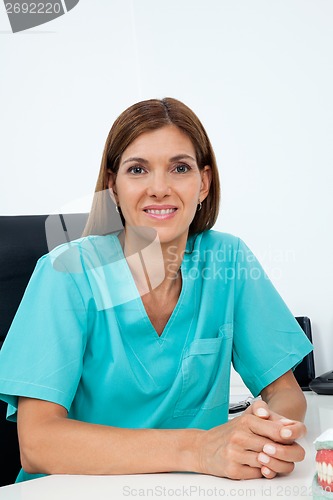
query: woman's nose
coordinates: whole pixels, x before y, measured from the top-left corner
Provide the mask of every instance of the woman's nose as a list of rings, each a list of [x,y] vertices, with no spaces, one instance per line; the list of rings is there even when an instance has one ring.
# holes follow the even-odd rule
[[[171,194],[171,188],[167,174],[163,172],[155,172],[150,176],[149,183],[147,190],[147,194],[150,196],[154,196],[160,198]]]

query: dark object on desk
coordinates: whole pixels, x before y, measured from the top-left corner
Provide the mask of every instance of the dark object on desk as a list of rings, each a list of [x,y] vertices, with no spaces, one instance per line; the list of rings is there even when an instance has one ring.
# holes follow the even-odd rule
[[[294,371],[294,375],[298,383],[304,392],[310,390],[309,386],[310,382],[315,378],[315,373],[313,351],[311,351],[301,362]],[[312,341],[311,323],[309,317],[296,317],[296,319],[310,341]]]
[[[5,338],[37,261],[42,256],[58,245],[80,237],[84,228],[87,218],[87,214],[68,214],[61,215],[5,216],[0,216],[0,349]],[[7,405],[0,400],[0,440],[2,452],[0,456],[0,486],[4,486],[14,482],[21,466],[20,461],[16,424],[5,420]],[[48,231],[44,230],[48,223]]]
[[[331,395],[333,395],[333,371],[329,371],[317,377],[313,380],[311,381],[309,385],[310,389],[318,394]]]
[[[253,400],[252,396],[246,399],[247,400],[240,401],[236,403],[230,403],[229,406],[229,414],[234,414],[242,412],[248,408]]]

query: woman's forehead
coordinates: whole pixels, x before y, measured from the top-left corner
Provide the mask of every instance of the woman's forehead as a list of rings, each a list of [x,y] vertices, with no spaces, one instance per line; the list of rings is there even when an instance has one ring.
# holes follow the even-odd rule
[[[121,163],[132,157],[139,157],[146,158],[156,156],[162,156],[171,157],[181,155],[181,154],[191,156],[195,161],[196,157],[195,148],[189,136],[176,126],[174,125],[168,125],[154,130],[145,132],[141,134],[134,140],[130,144],[123,153],[121,157]]]

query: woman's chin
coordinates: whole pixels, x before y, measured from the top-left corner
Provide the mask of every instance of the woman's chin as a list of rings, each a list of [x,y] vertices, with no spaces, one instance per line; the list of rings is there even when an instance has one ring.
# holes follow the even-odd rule
[[[178,230],[177,231],[173,229],[169,228],[156,228],[156,229],[160,244],[174,244],[184,242],[185,244],[187,239],[188,233],[188,228],[187,230],[182,232]]]
[[[153,225],[146,226],[142,225],[138,226],[131,226],[126,223],[126,229],[127,237],[131,237],[135,236],[140,239],[148,240],[152,243],[154,241],[159,241],[160,244],[174,244],[183,242],[187,243],[186,242],[188,235],[188,228],[184,228],[183,232],[180,228],[175,226],[171,227],[162,226],[157,224],[153,226]]]

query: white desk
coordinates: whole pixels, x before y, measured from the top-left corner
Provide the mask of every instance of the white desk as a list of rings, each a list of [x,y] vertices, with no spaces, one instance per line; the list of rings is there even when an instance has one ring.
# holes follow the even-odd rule
[[[294,500],[312,499],[311,486],[312,480],[315,473],[315,450],[313,444],[314,439],[326,429],[333,426],[333,396],[319,396],[313,393],[306,393],[308,404],[308,411],[306,419],[309,434],[299,442],[306,449],[306,458],[302,463],[298,464],[291,475],[270,480],[265,479],[242,481],[236,481],[210,476],[187,473],[174,473],[120,476],[77,476],[55,475],[0,488],[0,500],[123,500],[135,498],[151,499],[162,498],[180,498],[199,499],[212,498],[217,499],[226,497],[238,499],[245,498],[277,500],[285,499]]]

